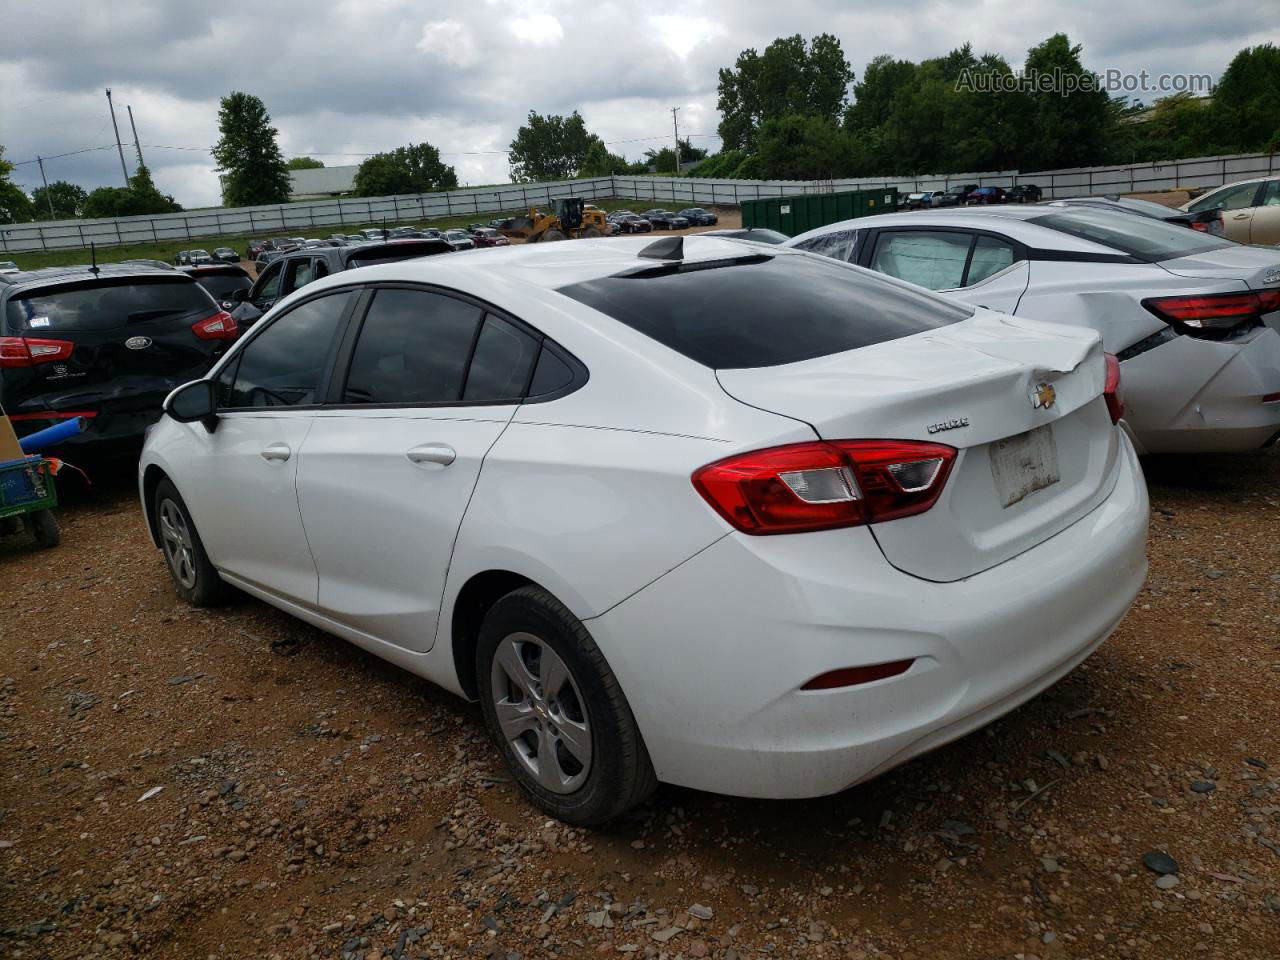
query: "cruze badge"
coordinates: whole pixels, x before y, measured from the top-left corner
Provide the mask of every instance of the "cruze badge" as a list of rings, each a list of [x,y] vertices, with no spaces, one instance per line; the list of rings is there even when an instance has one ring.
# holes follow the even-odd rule
[[[928,433],[932,434],[969,426],[969,420],[966,416],[952,419],[929,425],[927,428]]]
[[[125,341],[125,346],[130,349],[135,350],[140,350],[145,349],[151,346],[153,342],[151,338],[143,336],[134,336]]]
[[[1051,409],[1056,401],[1056,391],[1053,385],[1046,382],[1041,382],[1034,387],[1030,394],[1030,400],[1034,409]]]

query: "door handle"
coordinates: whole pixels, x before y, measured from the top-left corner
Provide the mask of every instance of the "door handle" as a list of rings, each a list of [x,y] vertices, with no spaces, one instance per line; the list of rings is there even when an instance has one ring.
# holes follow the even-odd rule
[[[1238,213],[1233,216],[1233,219],[1238,220],[1249,219],[1252,214],[1248,213]]]
[[[270,445],[261,451],[262,458],[268,461],[274,461],[283,462],[289,460],[291,456],[291,449],[286,443],[276,443]]]
[[[454,462],[456,458],[456,453],[454,449],[446,444],[429,443],[414,447],[406,452],[407,458],[414,464],[430,463],[447,466]]]

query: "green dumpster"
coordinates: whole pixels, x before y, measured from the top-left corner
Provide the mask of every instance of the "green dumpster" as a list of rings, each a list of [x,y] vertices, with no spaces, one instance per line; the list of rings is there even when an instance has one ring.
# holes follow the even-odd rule
[[[743,228],[767,228],[792,236],[832,223],[897,210],[898,192],[896,188],[887,187],[870,190],[806,194],[794,196],[742,201],[741,206]]]

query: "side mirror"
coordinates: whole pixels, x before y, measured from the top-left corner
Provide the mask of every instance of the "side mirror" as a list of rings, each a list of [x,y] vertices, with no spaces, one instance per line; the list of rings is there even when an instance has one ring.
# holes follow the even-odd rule
[[[187,423],[201,421],[211,430],[216,423],[216,398],[214,382],[207,380],[196,380],[175,389],[166,400],[163,406],[164,412],[178,422]]]
[[[227,299],[235,303],[242,303],[247,301],[250,290],[250,288],[241,287],[236,289],[231,292]]]

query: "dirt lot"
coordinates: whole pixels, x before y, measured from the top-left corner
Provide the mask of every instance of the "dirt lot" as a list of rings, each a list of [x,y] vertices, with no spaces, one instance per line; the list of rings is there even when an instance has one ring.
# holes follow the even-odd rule
[[[1268,958],[1280,955],[1280,551],[1280,453],[1247,457],[1152,461],[1151,578],[1117,635],[1072,677],[993,726],[865,786],[814,802],[750,802],[665,787],[635,816],[604,831],[569,830],[533,813],[506,778],[473,708],[255,601],[200,613],[176,601],[158,553],[147,543],[127,474],[105,477],[62,509],[63,547],[40,553],[17,537],[0,542],[0,954],[12,957],[488,957],[849,958]],[[1179,873],[1162,881],[1142,860],[1156,850],[1175,858]]]

